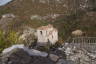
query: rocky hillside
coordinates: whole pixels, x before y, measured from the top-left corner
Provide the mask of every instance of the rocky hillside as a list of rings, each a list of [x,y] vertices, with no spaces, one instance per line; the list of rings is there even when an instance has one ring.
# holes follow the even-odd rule
[[[29,26],[33,28],[36,28],[42,25],[46,25],[46,24],[50,23],[57,27],[57,28],[60,32],[59,31],[60,36],[64,38],[64,37],[68,36],[69,37],[72,31],[77,30],[75,29],[80,29],[86,32],[86,35],[91,36],[96,36],[96,28],[95,30],[96,24],[96,1],[94,0],[14,0],[8,4],[4,6],[1,6],[0,9],[0,17],[4,14],[11,13],[17,16],[16,18],[18,22],[16,23],[21,26],[23,25],[28,26]],[[25,23],[23,24],[19,24],[19,20],[20,22],[21,23]],[[14,21],[16,20],[13,20],[13,24],[15,25]],[[0,22],[4,22],[2,21],[0,21]]]
[[[94,0],[28,0],[30,1],[22,0],[13,0],[11,3],[6,6],[2,7],[5,8],[6,8],[6,12],[11,12],[11,11],[17,14],[24,16],[24,17],[34,15],[35,14],[36,15],[37,14],[43,16],[45,16],[55,14],[68,15],[74,12],[75,14],[77,11],[81,11],[81,10],[85,11],[86,9],[89,10],[95,10],[96,1]],[[4,11],[3,9],[2,12]]]

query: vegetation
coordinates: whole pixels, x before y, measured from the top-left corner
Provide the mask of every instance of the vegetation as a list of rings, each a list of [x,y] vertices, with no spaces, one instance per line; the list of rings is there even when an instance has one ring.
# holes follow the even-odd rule
[[[6,48],[14,44],[18,43],[18,34],[17,36],[16,32],[12,31],[6,34],[4,34],[4,32],[0,30],[0,52],[5,48]]]
[[[8,34],[7,38],[8,40],[11,44],[12,46],[12,44],[16,44],[18,41],[19,36],[15,33],[17,32],[12,31]]]
[[[4,36],[2,31],[0,31],[0,52],[6,47],[5,43]]]

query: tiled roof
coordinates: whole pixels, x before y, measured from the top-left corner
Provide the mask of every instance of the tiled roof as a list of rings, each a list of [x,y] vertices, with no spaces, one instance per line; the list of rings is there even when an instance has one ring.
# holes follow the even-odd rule
[[[55,30],[55,32],[59,31],[55,28],[52,27],[54,26],[50,24],[46,26],[39,27],[38,30],[47,30],[51,28],[53,28],[53,29],[49,31],[48,30],[49,34],[47,34],[47,36],[52,35]]]
[[[50,28],[53,28],[53,25],[49,24],[50,25],[40,27],[37,29],[42,30],[46,30]]]

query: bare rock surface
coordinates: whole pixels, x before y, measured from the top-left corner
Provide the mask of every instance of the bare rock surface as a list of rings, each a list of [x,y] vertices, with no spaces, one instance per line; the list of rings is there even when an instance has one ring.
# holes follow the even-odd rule
[[[73,61],[69,60],[60,59],[56,64],[75,64]]]
[[[76,64],[80,63],[80,64],[96,64],[96,52],[94,52],[94,49],[96,47],[96,45],[94,44],[94,48],[93,45],[85,46],[85,45],[88,45],[88,43],[85,44],[85,45],[82,45],[80,43],[75,43],[73,44],[72,42],[71,44],[67,44],[67,45],[65,44],[65,45],[63,45],[63,47],[60,50],[62,50],[63,52],[65,52],[67,61],[68,60],[74,61]],[[82,46],[81,48],[80,46]],[[87,49],[89,47],[89,49]],[[89,46],[90,46],[90,47]]]
[[[47,57],[48,53],[39,51],[40,50],[30,49],[26,47],[22,44],[21,45],[19,44],[15,45],[14,45],[10,47],[3,50],[2,53],[3,54],[5,54],[9,53],[15,49],[19,49],[17,48],[22,49],[26,52],[31,56],[36,56]]]
[[[45,57],[35,56],[31,56],[26,52],[22,49],[16,49],[12,50],[11,52],[9,52],[6,54],[1,55],[0,60],[1,58],[0,63],[1,64],[54,64],[54,62],[49,59]]]
[[[57,52],[53,53],[48,53],[33,49],[30,49],[26,47],[23,45],[13,45],[13,46],[3,50],[2,54],[0,56],[0,64],[75,64],[71,62],[75,62],[71,60],[69,61],[63,58],[62,53],[60,57],[60,53],[58,56],[58,52],[56,55],[55,53]]]
[[[49,57],[50,59],[56,62],[59,58],[59,56],[52,54],[50,54]]]

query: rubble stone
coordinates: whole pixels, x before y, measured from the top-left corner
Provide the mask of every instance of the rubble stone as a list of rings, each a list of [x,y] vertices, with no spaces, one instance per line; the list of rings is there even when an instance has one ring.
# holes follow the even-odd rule
[[[75,64],[73,61],[69,60],[60,59],[56,64]]]
[[[50,54],[49,57],[51,60],[56,62],[59,58],[59,56],[52,54]]]

